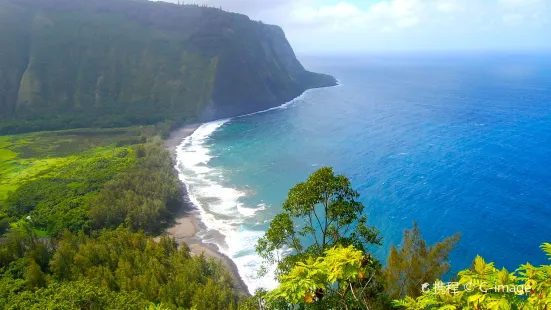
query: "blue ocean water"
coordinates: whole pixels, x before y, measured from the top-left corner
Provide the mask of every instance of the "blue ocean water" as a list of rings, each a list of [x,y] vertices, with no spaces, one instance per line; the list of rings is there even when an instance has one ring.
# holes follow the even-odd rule
[[[208,229],[201,234],[207,241],[218,244],[223,252],[233,258],[250,289],[276,285],[270,278],[258,279],[254,275],[260,259],[253,253],[256,239],[262,235],[274,215],[278,213],[289,189],[321,166],[333,166],[337,173],[346,175],[360,193],[371,223],[380,229],[385,245],[374,249],[376,255],[384,260],[391,244],[400,244],[403,231],[417,221],[425,237],[431,244],[457,232],[463,233],[460,244],[450,257],[453,270],[467,268],[477,254],[511,269],[528,260],[535,264],[546,263],[546,258],[539,248],[540,243],[551,241],[551,56],[531,54],[457,54],[453,55],[402,55],[318,58],[301,59],[309,69],[334,75],[342,84],[337,87],[312,90],[285,106],[262,113],[205,124],[195,134],[184,141],[178,152],[182,177],[201,210],[201,216]]]

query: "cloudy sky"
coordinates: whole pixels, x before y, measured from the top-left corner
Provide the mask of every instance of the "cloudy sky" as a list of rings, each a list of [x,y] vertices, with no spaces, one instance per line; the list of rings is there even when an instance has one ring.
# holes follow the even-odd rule
[[[227,10],[247,14],[253,19],[282,26],[296,51],[300,53],[324,53],[347,52],[420,50],[518,50],[551,49],[551,0],[340,0],[192,0],[193,2],[219,6]]]

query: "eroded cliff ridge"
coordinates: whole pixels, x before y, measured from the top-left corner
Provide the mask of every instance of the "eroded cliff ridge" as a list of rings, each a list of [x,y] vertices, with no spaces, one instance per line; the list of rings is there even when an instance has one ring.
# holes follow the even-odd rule
[[[337,81],[331,76],[309,72],[298,61],[281,28],[251,20],[245,15],[230,13],[214,8],[144,1],[116,0],[0,0],[0,133],[85,127],[109,127],[156,123],[164,121],[195,118],[204,121],[250,113],[279,105],[299,95],[307,89],[335,85]]]

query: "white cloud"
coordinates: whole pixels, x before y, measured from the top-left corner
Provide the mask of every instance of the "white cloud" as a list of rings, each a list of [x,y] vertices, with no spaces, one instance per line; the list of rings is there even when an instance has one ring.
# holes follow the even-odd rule
[[[321,3],[321,0],[196,0],[196,2],[222,7],[232,11],[244,13],[255,19],[270,23],[281,25],[298,51],[367,50],[442,49],[460,49],[479,48],[483,49],[525,47],[544,45],[551,47],[551,36],[547,35],[546,27],[550,28],[551,0],[380,0],[367,5],[361,0],[344,0],[330,5]]]
[[[438,1],[436,5],[437,10],[443,13],[452,13],[459,12],[463,11],[463,8],[459,2],[460,1],[452,0],[441,0],[443,1]]]
[[[424,8],[424,4],[416,0],[395,0],[391,1],[383,1],[375,4],[367,9],[365,15],[366,16],[365,20],[366,24],[373,26],[379,25],[383,29],[408,28],[416,26],[420,23],[420,16]]]
[[[337,28],[341,26],[347,26],[350,21],[358,20],[362,12],[355,6],[345,2],[341,2],[333,6],[322,6],[318,8],[307,6],[300,6],[291,11],[289,23],[299,26],[317,26],[321,25],[330,26],[334,28]]]

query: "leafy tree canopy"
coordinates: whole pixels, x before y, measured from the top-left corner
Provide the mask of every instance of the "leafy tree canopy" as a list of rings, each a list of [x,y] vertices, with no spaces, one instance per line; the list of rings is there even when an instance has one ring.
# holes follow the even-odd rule
[[[345,248],[339,245],[325,251],[324,255],[315,259],[309,258],[305,261],[298,262],[288,274],[280,277],[280,285],[274,290],[265,295],[268,308],[278,308],[277,303],[287,302],[291,304],[301,304],[306,307],[323,309],[338,308],[371,309],[372,300],[366,293],[373,281],[377,265],[373,260],[371,256],[367,255],[351,246]]]
[[[332,168],[324,167],[313,173],[306,182],[300,183],[291,189],[283,206],[283,213],[278,214],[271,223],[266,233],[258,242],[256,249],[259,255],[269,264],[277,263],[278,267],[276,272],[277,276],[283,275],[289,272],[296,262],[307,257],[320,257],[328,249],[337,245],[347,246],[352,245],[359,250],[365,252],[369,245],[381,245],[381,238],[376,228],[367,225],[367,218],[364,214],[364,206],[359,200],[359,193],[352,188],[349,180],[344,175],[335,175]],[[280,253],[284,249],[290,249],[294,252],[282,258]]]

